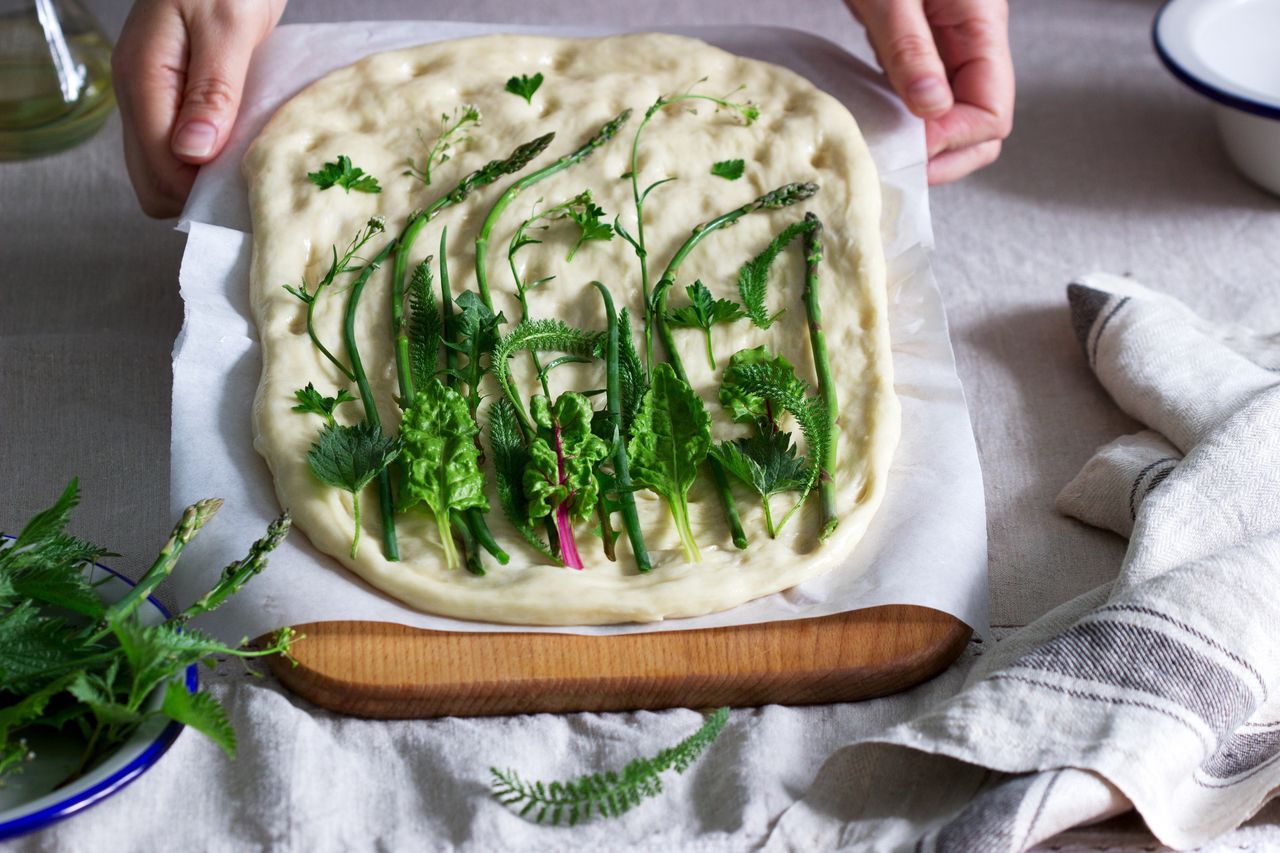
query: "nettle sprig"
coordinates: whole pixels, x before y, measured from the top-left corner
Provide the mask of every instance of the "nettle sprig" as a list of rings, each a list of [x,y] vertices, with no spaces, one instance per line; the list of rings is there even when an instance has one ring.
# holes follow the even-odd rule
[[[661,751],[651,758],[638,758],[627,764],[622,770],[591,773],[572,780],[556,782],[527,781],[515,771],[491,768],[493,797],[520,816],[537,823],[574,825],[593,818],[614,818],[631,810],[648,798],[655,797],[663,791],[662,775],[671,769],[683,774],[720,735],[728,719],[728,708],[719,708],[708,717],[697,731],[676,745]]]

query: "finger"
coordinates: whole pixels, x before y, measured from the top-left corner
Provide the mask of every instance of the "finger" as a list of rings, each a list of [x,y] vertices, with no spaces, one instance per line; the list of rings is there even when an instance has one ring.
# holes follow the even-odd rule
[[[201,164],[213,159],[226,143],[238,112],[243,87],[252,53],[262,35],[261,22],[250,19],[234,5],[220,3],[187,17],[190,46],[181,104],[173,128],[171,144],[173,154],[183,162]]]
[[[186,54],[186,29],[177,11],[167,4],[158,2],[139,2],[132,10],[112,59],[113,80],[123,121],[124,150],[126,167],[141,207],[149,215],[156,217],[174,216],[178,213],[194,179],[195,169],[177,160],[169,149],[170,134],[181,100],[182,70]]]
[[[929,156],[933,157],[948,150],[958,150],[991,140],[1008,138],[1012,124],[1011,116],[1007,113],[998,113],[968,103],[957,102],[953,108],[941,116],[925,120],[926,143]]]
[[[864,23],[876,55],[895,89],[914,113],[922,117],[938,116],[951,108],[954,99],[940,55],[922,5],[918,0],[863,0],[853,4],[856,13]]]
[[[979,3],[960,3],[933,21],[935,38],[940,55],[949,71],[957,108],[941,118],[930,140],[930,154],[937,153],[948,148],[961,149],[987,140],[1007,138],[1011,132],[1014,109],[1014,73],[1008,38],[1008,9],[1004,0],[984,0]]]
[[[930,185],[947,183],[958,179],[992,163],[998,158],[1002,145],[1001,140],[991,140],[967,148],[945,152],[936,157],[930,159],[928,166],[928,181]]]

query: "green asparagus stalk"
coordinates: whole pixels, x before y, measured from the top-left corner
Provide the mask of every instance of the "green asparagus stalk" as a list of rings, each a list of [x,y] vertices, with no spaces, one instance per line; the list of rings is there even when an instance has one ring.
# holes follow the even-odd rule
[[[804,234],[804,248],[806,263],[806,285],[803,297],[807,314],[810,339],[818,390],[826,413],[828,436],[824,456],[819,461],[819,492],[821,507],[820,541],[827,539],[838,525],[834,479],[837,457],[837,423],[839,408],[836,386],[832,376],[825,340],[819,296],[819,269],[823,259],[822,224],[814,213],[806,213],[806,220],[813,224]]]
[[[268,526],[266,535],[254,543],[246,556],[226,567],[216,585],[177,617],[177,621],[184,622],[215,609],[236,593],[253,577],[266,568],[268,556],[287,535],[291,525],[291,515],[286,511]]]
[[[636,508],[625,442],[622,432],[622,420],[621,411],[622,399],[619,363],[619,333],[618,320],[611,294],[601,282],[593,281],[592,285],[600,292],[604,305],[607,322],[606,341],[606,402],[613,452],[614,472],[624,524],[640,573],[652,570],[652,564],[645,543]],[[606,537],[606,542],[611,544],[611,534],[605,523],[607,514],[602,521],[602,532]]]
[[[398,242],[393,239],[371,260],[367,262],[349,291],[344,324],[344,338],[353,375],[365,410],[366,422],[381,431],[382,426],[375,399],[362,362],[355,333],[355,323],[360,299],[364,288],[372,274],[391,254]],[[399,554],[394,515],[394,502],[389,471],[384,467],[378,475],[380,512],[383,530],[383,551],[387,560],[394,562],[399,560]]]
[[[551,164],[527,175],[512,183],[497,200],[489,211],[479,230],[475,243],[475,267],[479,293],[484,303],[493,310],[487,275],[487,251],[493,228],[511,202],[527,188],[580,162],[611,140],[630,117],[632,111],[628,108],[604,125],[589,139],[573,152],[563,156]]]
[[[108,618],[122,619],[130,615],[152,591],[171,574],[183,550],[204,524],[211,520],[224,503],[221,499],[205,499],[187,507],[153,564],[133,588],[107,611]],[[101,637],[109,633],[109,628],[103,630]]]

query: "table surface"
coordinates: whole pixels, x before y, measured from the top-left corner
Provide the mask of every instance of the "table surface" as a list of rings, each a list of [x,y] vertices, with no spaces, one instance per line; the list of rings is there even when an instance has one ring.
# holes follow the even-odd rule
[[[1124,541],[1056,514],[1053,498],[1100,444],[1139,427],[1114,406],[1090,374],[1070,329],[1063,290],[1073,276],[1096,269],[1124,273],[1179,297],[1210,319],[1239,321],[1260,329],[1280,329],[1280,203],[1236,174],[1217,141],[1207,105],[1162,70],[1150,46],[1150,23],[1158,4],[1144,0],[1021,0],[1013,5],[1011,30],[1018,84],[1015,130],[996,165],[932,193],[936,275],[945,300],[984,472],[989,524],[992,622],[1016,627],[1116,575]],[[76,532],[123,553],[114,563],[126,573],[140,572],[168,531],[170,349],[183,319],[176,278],[185,239],[166,221],[149,221],[137,210],[119,154],[119,115],[87,146],[39,161],[0,164],[0,396],[5,402],[0,422],[0,521],[12,524],[48,503],[70,477],[79,477],[84,495]],[[308,0],[289,7],[284,22],[410,17],[525,23],[603,23],[645,26],[718,23],[783,25],[817,32],[866,57],[869,53],[859,28],[837,0],[752,0],[677,0],[517,3],[510,0],[441,0],[429,3]],[[87,0],[109,33],[119,32],[127,3]]]

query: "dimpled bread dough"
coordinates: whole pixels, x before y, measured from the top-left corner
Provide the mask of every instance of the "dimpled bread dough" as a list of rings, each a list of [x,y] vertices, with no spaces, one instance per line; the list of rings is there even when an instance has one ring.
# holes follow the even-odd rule
[[[514,624],[563,625],[650,621],[711,613],[787,588],[846,563],[881,500],[901,421],[892,381],[877,173],[855,121],[842,105],[790,70],[736,56],[690,38],[648,33],[595,39],[493,36],[432,44],[373,56],[321,78],[282,107],[262,131],[244,160],[253,217],[252,307],[262,343],[263,371],[253,411],[256,448],[271,467],[280,502],[315,545],[378,588],[420,610],[451,617]],[[556,140],[531,166],[535,169],[576,148],[625,107],[634,113],[617,138],[583,162],[527,190],[509,207],[493,233],[487,262],[495,306],[511,321],[520,316],[506,259],[508,240],[538,202],[550,206],[589,188],[604,210],[635,232],[628,170],[631,138],[645,110],[658,96],[694,89],[755,103],[761,118],[746,127],[736,113],[704,102],[668,107],[654,117],[643,135],[639,164],[642,186],[672,176],[647,202],[645,232],[654,282],[693,226],[791,181],[817,181],[822,191],[802,206],[754,214],[704,240],[685,261],[669,304],[686,305],[684,287],[699,278],[719,297],[738,299],[735,271],[786,225],[812,209],[826,224],[821,293],[824,326],[840,402],[837,484],[840,527],[818,546],[819,501],[813,495],[775,541],[767,537],[759,500],[739,482],[733,486],[751,547],[735,549],[709,477],[700,476],[690,493],[690,520],[703,560],[687,565],[665,502],[646,489],[635,495],[654,569],[638,574],[625,535],[619,538],[617,563],[604,559],[592,517],[575,528],[585,571],[553,565],[525,544],[501,513],[489,468],[490,527],[512,561],[503,567],[486,555],[486,576],[446,569],[435,523],[425,509],[399,515],[400,562],[383,558],[376,481],[362,493],[363,531],[358,557],[351,559],[352,495],[318,482],[306,457],[322,419],[293,412],[294,391],[312,381],[327,396],[352,386],[316,351],[305,332],[305,307],[280,285],[323,277],[335,245],[340,253],[371,216],[385,216],[388,230],[362,253],[371,257],[418,210],[453,187],[464,174],[551,129]],[[556,276],[531,294],[532,317],[558,317],[576,327],[602,329],[605,316],[592,279],[609,284],[618,305],[642,316],[637,260],[623,239],[588,243],[566,264],[576,228],[559,222],[516,257],[527,280]],[[778,260],[771,276],[769,308],[786,312],[765,332],[745,320],[714,327],[715,354],[721,369],[736,350],[765,344],[788,358],[811,384],[814,376],[803,303],[804,267],[798,240]],[[389,262],[373,275],[360,302],[358,340],[384,425],[390,431],[400,422],[389,327]],[[506,178],[434,219],[414,245],[410,265],[438,251],[441,228],[447,226],[453,291],[476,290],[473,240],[491,204],[512,178]],[[434,174],[431,187],[402,174],[409,157],[419,165],[443,115],[466,103],[478,107],[484,121]],[[709,408],[717,441],[744,434],[717,403],[718,373],[709,369],[698,329],[675,329],[675,335],[692,383]],[[381,194],[319,190],[305,175],[343,154],[381,181]],[[315,315],[321,340],[344,359],[341,328],[350,274],[323,293]],[[552,375],[552,392],[603,388],[603,366],[561,366]],[[531,105],[503,89],[509,76],[545,74]],[[709,174],[714,161],[744,158],[745,175],[734,182]],[[524,354],[511,361],[524,395],[536,387]],[[359,403],[340,406],[340,422],[361,417]],[[785,512],[795,495],[774,496],[775,518]]]

